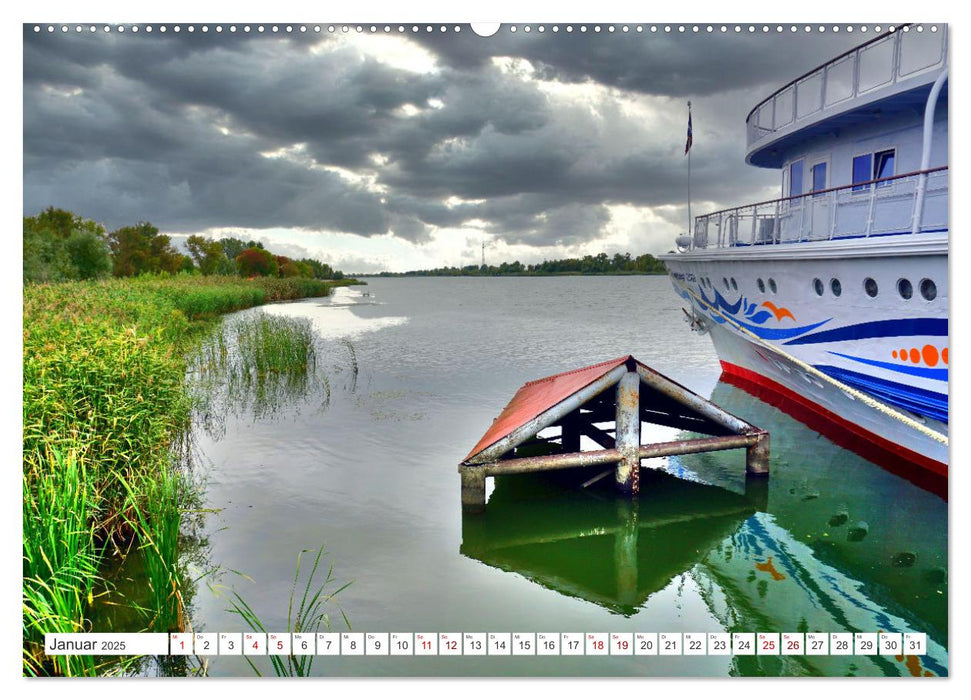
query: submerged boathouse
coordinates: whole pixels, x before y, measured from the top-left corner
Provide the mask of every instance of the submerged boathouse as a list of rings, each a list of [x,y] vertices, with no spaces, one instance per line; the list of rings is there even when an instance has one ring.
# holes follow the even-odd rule
[[[769,474],[769,434],[727,412],[629,355],[616,359],[532,381],[523,385],[459,466],[462,486],[462,505],[467,510],[482,510],[485,505],[485,477],[600,465],[615,465],[599,476],[614,472],[617,488],[624,493],[638,494],[641,459],[738,448],[746,448],[746,472],[753,475]],[[642,423],[660,425],[711,436],[648,444],[641,442]],[[586,437],[602,449],[581,451],[581,437]]]

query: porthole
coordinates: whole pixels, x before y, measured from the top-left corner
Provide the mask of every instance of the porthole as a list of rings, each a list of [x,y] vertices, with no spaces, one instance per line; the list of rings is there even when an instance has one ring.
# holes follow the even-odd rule
[[[924,278],[920,284],[920,291],[921,295],[925,300],[930,301],[934,300],[937,295],[937,289],[934,281]]]
[[[730,281],[733,290],[737,291],[738,287],[735,279],[733,276]]]
[[[911,282],[908,279],[902,278],[897,283],[898,292],[902,299],[908,300],[912,298],[913,290]]]
[[[730,286],[727,278],[723,278],[723,283],[725,288],[728,289],[729,287]]]
[[[878,294],[878,286],[876,281],[872,278],[867,277],[864,281],[864,289],[867,295],[872,298],[876,297]]]
[[[768,282],[769,286],[770,289],[773,294],[777,293],[777,286],[775,281],[773,278],[769,278]]]
[[[830,286],[832,293],[835,297],[839,297],[841,295],[842,289],[839,279],[833,278],[830,283]]]
[[[824,292],[824,285],[822,281],[818,278],[814,278],[813,283],[813,287],[815,292],[818,296],[822,296]]]
[[[757,285],[760,292],[763,293],[765,292],[765,286],[764,282],[761,278],[757,278]]]

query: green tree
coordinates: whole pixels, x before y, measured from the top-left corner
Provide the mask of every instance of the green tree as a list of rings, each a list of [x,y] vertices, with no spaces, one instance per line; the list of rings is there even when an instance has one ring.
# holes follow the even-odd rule
[[[146,222],[141,222],[133,226],[122,227],[111,233],[108,238],[111,251],[113,255],[113,275],[122,277],[131,276],[149,272],[177,272],[185,267],[185,260],[192,260],[178,253],[171,245],[169,236],[159,233],[157,228]]]
[[[186,246],[196,266],[202,274],[207,275],[216,274],[226,269],[227,258],[221,241],[210,240],[198,235],[192,235],[187,238]]]
[[[334,279],[335,272],[331,266],[318,260],[310,258],[303,258],[297,262],[299,262],[307,265],[313,270],[312,277],[318,279]]]
[[[108,276],[111,272],[112,264],[108,242],[103,235],[89,230],[75,230],[66,241],[66,248],[79,279],[95,279]]]
[[[93,278],[105,274],[106,266],[111,266],[104,236],[104,227],[97,223],[65,210],[49,207],[36,216],[23,218],[23,274],[25,282],[52,282],[81,278]]]

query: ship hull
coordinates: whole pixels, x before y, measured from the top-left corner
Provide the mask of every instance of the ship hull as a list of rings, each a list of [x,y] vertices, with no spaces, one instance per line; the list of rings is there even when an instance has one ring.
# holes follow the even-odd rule
[[[879,241],[869,240],[694,252],[664,257],[676,292],[685,299],[689,319],[709,333],[722,365],[725,380],[763,398],[847,448],[935,492],[947,491],[948,444],[932,434],[947,435],[948,393],[947,236],[921,234]],[[877,405],[841,388],[847,386],[877,400]],[[929,287],[932,282],[936,292],[928,301],[920,291]],[[833,293],[833,279],[839,282],[838,296]],[[803,363],[818,370],[807,372]]]

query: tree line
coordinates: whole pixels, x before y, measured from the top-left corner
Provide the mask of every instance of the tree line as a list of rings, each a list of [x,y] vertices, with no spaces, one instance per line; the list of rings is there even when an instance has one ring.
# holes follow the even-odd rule
[[[650,254],[644,254],[633,258],[630,253],[618,253],[611,257],[604,252],[594,256],[589,254],[581,258],[571,258],[552,260],[545,260],[541,263],[525,265],[518,261],[497,265],[470,265],[462,267],[447,267],[398,273],[382,272],[379,276],[490,276],[559,275],[576,274],[585,275],[608,274],[666,274],[664,263]]]
[[[262,243],[230,237],[216,240],[192,234],[186,241],[187,254],[181,252],[172,245],[170,237],[161,233],[149,222],[141,222],[109,232],[102,225],[65,210],[50,207],[37,215],[23,218],[23,277],[25,282],[54,282],[78,279],[95,279],[109,276],[126,277],[149,273],[193,272],[205,275],[300,277],[319,279],[344,279],[343,273],[315,259],[305,258],[297,260],[270,252]]]

